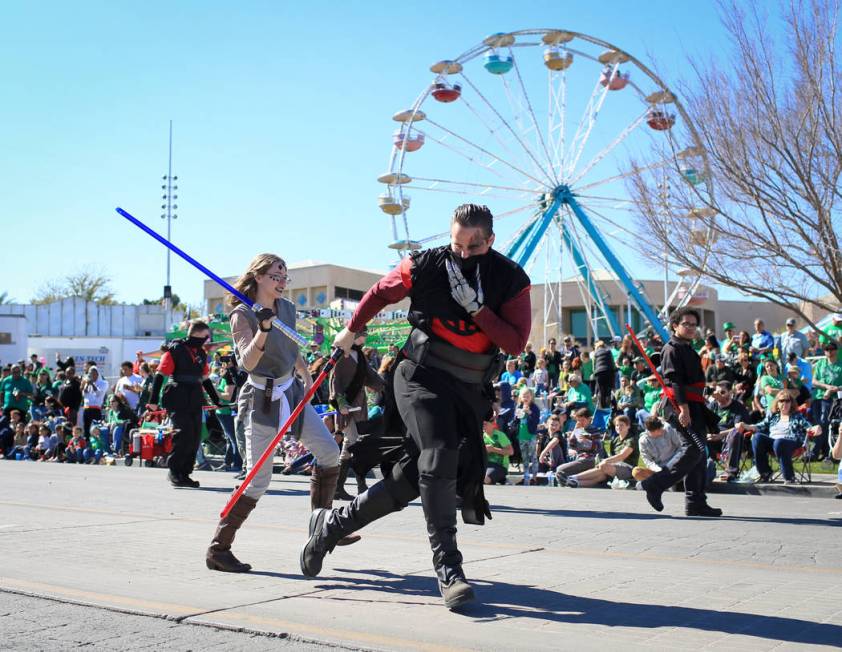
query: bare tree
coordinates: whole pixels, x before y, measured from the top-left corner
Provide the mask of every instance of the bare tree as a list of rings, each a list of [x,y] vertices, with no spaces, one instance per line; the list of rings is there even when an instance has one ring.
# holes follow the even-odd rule
[[[631,190],[639,206],[641,226],[655,237],[641,240],[650,258],[663,260],[663,256],[707,279],[788,308],[815,326],[816,313],[835,310],[842,304],[842,258],[839,240],[842,158],[842,69],[836,50],[839,0],[792,0],[781,12],[783,38],[776,42],[760,1],[750,4],[734,1],[720,5],[721,20],[734,45],[724,61],[688,65],[692,77],[678,84],[684,126],[674,128],[660,154],[672,164],[645,171],[632,160]]]
[[[14,303],[14,299],[10,297],[7,291],[2,291],[4,292],[0,292],[0,305],[6,305]]]
[[[33,299],[33,303],[38,304],[49,303],[70,297],[77,297],[105,305],[115,303],[115,295],[110,286],[110,279],[103,271],[93,268],[85,268],[68,274],[64,279],[48,281],[40,287]]]

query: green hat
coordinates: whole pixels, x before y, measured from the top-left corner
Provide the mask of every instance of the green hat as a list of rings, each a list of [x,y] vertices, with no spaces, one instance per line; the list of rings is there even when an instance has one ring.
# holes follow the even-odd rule
[[[724,323],[722,327],[723,329],[724,330],[735,329],[735,324],[729,321]]]

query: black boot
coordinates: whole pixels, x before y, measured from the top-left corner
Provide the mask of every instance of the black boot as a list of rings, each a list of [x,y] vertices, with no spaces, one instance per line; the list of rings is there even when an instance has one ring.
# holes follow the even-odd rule
[[[345,482],[346,482],[350,464],[350,460],[343,460],[340,464],[338,477],[334,496],[334,500],[346,500],[348,501],[353,500],[353,496],[345,490]]]
[[[333,550],[342,538],[389,513],[400,510],[417,495],[417,491],[409,487],[397,485],[390,477],[375,484],[365,492],[353,499],[351,503],[340,508],[330,509],[315,509],[311,515],[308,532],[309,538],[300,554],[300,565],[302,573],[308,577],[316,577],[321,570],[324,557]]]
[[[463,559],[456,542],[456,479],[437,477],[431,474],[422,474],[419,480],[419,486],[433,557],[433,564],[438,580],[439,588],[447,608],[453,610],[461,607],[475,599],[474,591],[465,578],[461,565]]]
[[[721,509],[712,507],[705,503],[700,504],[687,504],[685,510],[686,516],[705,517],[721,517],[723,513]]]

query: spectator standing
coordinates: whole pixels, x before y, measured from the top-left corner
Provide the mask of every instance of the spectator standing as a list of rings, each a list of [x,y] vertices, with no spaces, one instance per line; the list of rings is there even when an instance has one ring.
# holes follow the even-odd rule
[[[103,416],[102,410],[106,393],[108,389],[108,382],[101,378],[97,368],[92,366],[81,382],[81,387],[83,398],[83,431],[86,433],[90,432],[91,424],[96,420],[102,420]]]
[[[76,425],[78,420],[78,414],[83,402],[83,397],[80,380],[76,375],[75,367],[68,367],[64,370],[65,376],[65,380],[59,391],[59,402],[63,408],[64,414],[68,422],[72,425]]]
[[[23,377],[22,369],[20,365],[16,364],[11,367],[11,375],[0,381],[0,398],[2,398],[2,406],[4,413],[14,409],[20,410],[22,414],[28,414],[29,403],[34,393],[34,389],[30,381]]]
[[[593,395],[595,393],[594,372],[594,363],[590,353],[586,351],[581,352],[579,357],[580,363],[580,374],[581,372],[583,382],[589,386]]]
[[[824,332],[819,335],[819,341],[822,346],[832,341],[838,346],[842,340],[842,313],[837,313],[832,316],[830,325],[824,328]]]
[[[751,351],[754,356],[758,357],[771,352],[775,344],[773,335],[769,331],[765,330],[765,325],[762,319],[756,319],[754,322],[754,333],[751,338]]]
[[[837,343],[831,341],[824,345],[824,357],[817,361],[814,368],[813,385],[815,419],[821,427],[821,432],[815,442],[814,453],[820,458],[826,457],[828,452],[828,440],[827,436],[831,409],[835,400],[840,397],[840,388],[842,388],[842,363],[839,359]]]
[[[52,382],[50,381],[49,374],[44,368],[38,372],[36,382],[34,386],[32,402],[30,409],[30,414],[33,420],[39,421],[43,419],[47,411],[46,404],[47,398],[56,396],[56,392],[53,388]]]
[[[497,429],[497,425],[492,414],[490,418],[483,421],[483,438],[488,460],[484,480],[484,484],[505,484],[509,466],[509,456],[513,453],[513,448],[509,439],[504,433]]]
[[[533,346],[531,342],[527,342],[523,352],[520,357],[520,366],[523,372],[527,376],[531,376],[535,370],[537,365],[537,357],[533,351]]]
[[[140,402],[140,395],[143,389],[143,379],[139,374],[135,374],[133,370],[133,363],[126,361],[121,364],[120,371],[120,377],[115,386],[114,392],[122,397],[132,412],[137,413]]]
[[[780,335],[779,342],[779,349],[780,359],[784,361],[788,360],[790,354],[793,353],[798,357],[803,357],[809,349],[809,343],[806,335],[795,329],[796,321],[794,318],[788,318],[785,324],[786,330]]]
[[[563,358],[572,360],[580,357],[580,351],[572,336],[568,335],[563,338],[563,343],[560,352]]]
[[[536,361],[536,367],[531,377],[532,384],[535,390],[537,395],[543,395],[547,393],[549,386],[549,376],[546,369],[546,361],[542,358]]]
[[[537,430],[540,419],[540,409],[533,403],[534,395],[530,388],[524,388],[519,395],[519,404],[515,412],[515,418],[511,426],[517,434],[519,442],[523,468],[523,479],[516,484],[523,485],[529,485],[534,475],[537,471],[537,463],[538,455],[536,449],[536,440]]]
[[[731,321],[726,321],[723,325],[724,338],[721,347],[720,352],[730,360],[735,360],[739,351],[739,344],[735,336],[735,326]]]
[[[556,349],[557,343],[555,338],[551,338],[548,342],[548,349],[544,352],[543,356],[546,362],[547,370],[549,377],[549,387],[554,387],[558,384],[563,358],[560,352]]]
[[[596,395],[598,407],[603,408],[609,407],[617,369],[615,363],[611,348],[610,350],[602,340],[596,342],[594,353],[594,376],[596,384]]]

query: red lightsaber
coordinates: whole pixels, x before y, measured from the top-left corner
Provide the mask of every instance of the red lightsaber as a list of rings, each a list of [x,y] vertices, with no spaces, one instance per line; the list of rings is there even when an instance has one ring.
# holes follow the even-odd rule
[[[673,395],[666,386],[664,381],[654,364],[649,357],[629,324],[625,325],[633,341],[640,353],[647,363],[652,373],[657,379],[661,387],[664,394],[669,400],[677,415],[680,410],[679,407]]]
[[[273,454],[275,449],[291,426],[299,416],[339,359],[344,353],[342,349],[337,348],[330,357],[320,373],[286,421],[281,427],[275,437],[266,448],[260,457],[249,471],[241,485],[233,493],[220,514],[220,518],[225,518],[249,485],[259,470]]]

